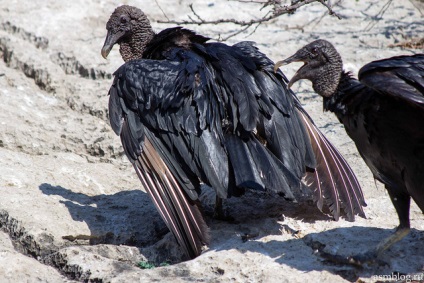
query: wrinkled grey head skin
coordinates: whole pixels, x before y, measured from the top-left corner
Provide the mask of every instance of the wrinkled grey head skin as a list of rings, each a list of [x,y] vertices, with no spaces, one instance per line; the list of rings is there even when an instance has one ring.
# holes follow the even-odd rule
[[[110,17],[106,25],[107,34],[101,53],[105,59],[115,44],[120,44],[120,51],[122,58],[126,61],[133,59],[140,59],[145,48],[145,47],[153,37],[154,33],[152,29],[149,21],[144,13],[138,8],[126,5],[123,5],[115,9],[115,10]]]
[[[275,72],[280,66],[292,63],[293,62],[304,62],[304,64],[295,74],[289,83],[289,88],[297,81],[303,79],[307,79],[312,82],[314,90],[320,95],[324,97],[330,97],[336,92],[342,72],[342,60],[340,55],[331,43],[325,40],[319,39],[304,46],[293,55],[286,59],[276,63],[274,68]]]

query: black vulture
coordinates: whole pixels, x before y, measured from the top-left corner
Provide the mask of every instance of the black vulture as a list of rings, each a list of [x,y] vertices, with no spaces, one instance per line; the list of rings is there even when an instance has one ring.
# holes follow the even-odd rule
[[[198,199],[201,183],[210,186],[216,191],[218,207],[222,199],[241,195],[245,189],[264,190],[277,193],[292,201],[300,191],[301,178],[305,177],[306,181],[313,190],[320,210],[326,204],[336,220],[343,208],[349,220],[353,221],[356,214],[365,217],[362,207],[365,203],[360,186],[350,167],[314,124],[292,92],[287,89],[287,80],[282,73],[274,74],[272,61],[259,51],[252,42],[241,42],[231,46],[216,42],[208,42],[208,38],[181,27],[169,28],[155,34],[146,16],[139,8],[124,5],[115,9],[107,23],[107,34],[101,54],[106,59],[114,44],[119,44],[121,55],[125,62],[114,74],[114,80],[109,92],[109,112],[111,125],[116,134],[120,136],[125,153],[133,165],[141,181],[167,225],[186,254],[192,259],[200,254],[202,245],[208,243],[208,229],[203,218]]]
[[[300,49],[292,56],[275,64],[275,71],[279,66],[295,62],[304,62],[303,66],[297,71],[289,83],[289,87],[295,82],[302,79],[307,79],[311,81],[315,91],[323,97],[324,110],[333,112],[344,126],[347,133],[354,142],[361,156],[372,172],[374,177],[385,185],[398,216],[400,223],[395,233],[386,239],[382,240],[377,247],[363,254],[352,257],[352,262],[359,264],[377,259],[382,252],[408,234],[410,229],[409,213],[411,196],[424,213],[424,132],[423,128],[424,118],[424,54],[419,54],[407,56],[399,56],[372,62],[362,67],[359,72],[359,81],[343,69],[341,57],[332,44],[325,40],[316,40]]]

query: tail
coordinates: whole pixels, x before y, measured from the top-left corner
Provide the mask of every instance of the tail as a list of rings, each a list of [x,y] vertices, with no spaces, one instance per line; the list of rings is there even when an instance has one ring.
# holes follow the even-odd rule
[[[314,189],[314,196],[317,201],[317,206],[321,211],[325,201],[335,220],[338,220],[340,213],[342,207],[349,221],[354,221],[355,214],[365,218],[365,214],[362,207],[366,205],[360,185],[355,175],[347,162],[337,150],[320,131],[306,112],[302,108],[297,105],[297,110],[301,117],[309,134],[316,160],[317,166],[313,172],[307,172],[305,180],[307,186]]]
[[[226,144],[225,144],[234,173],[235,181],[236,186],[246,188],[261,190],[268,190],[279,193],[283,193],[285,198],[291,200],[296,200],[292,191],[298,190],[300,186],[300,179],[295,176],[289,169],[254,137],[244,141],[234,135],[230,134],[226,136]]]
[[[142,154],[134,163],[134,167],[143,185],[167,226],[175,236],[178,243],[190,258],[194,258],[201,254],[202,246],[209,243],[209,232],[198,204],[186,196],[176,180],[149,140],[145,138],[145,143]]]

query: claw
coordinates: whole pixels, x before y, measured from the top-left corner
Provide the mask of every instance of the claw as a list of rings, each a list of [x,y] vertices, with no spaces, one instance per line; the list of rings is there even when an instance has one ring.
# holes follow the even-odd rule
[[[387,262],[380,259],[379,258],[376,250],[372,250],[365,253],[359,254],[352,256],[335,255],[327,252],[321,251],[319,253],[321,257],[330,262],[337,264],[346,265],[350,265],[361,268],[365,266],[370,266],[374,265],[383,266],[390,266]]]

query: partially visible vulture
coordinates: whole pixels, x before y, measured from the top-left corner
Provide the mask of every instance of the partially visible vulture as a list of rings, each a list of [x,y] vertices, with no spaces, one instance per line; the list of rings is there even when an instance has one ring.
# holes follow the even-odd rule
[[[241,42],[232,46],[214,42],[189,30],[178,27],[166,29],[158,33],[154,33],[146,16],[139,8],[123,5],[115,10],[107,23],[107,35],[101,54],[106,58],[114,44],[119,44],[122,57],[126,63],[114,73],[115,78],[109,92],[109,112],[111,125],[116,134],[120,136],[125,153],[133,165],[144,187],[167,225],[186,254],[191,258],[198,256],[203,245],[208,243],[208,229],[203,218],[198,198],[201,183],[211,186],[217,194],[217,211],[219,215],[221,199],[241,195],[245,189],[264,190],[277,193],[292,201],[300,191],[301,178],[305,177],[315,196],[320,210],[325,202],[336,220],[342,207],[349,220],[353,221],[355,214],[365,217],[361,206],[365,205],[360,187],[352,171],[344,159],[321,133],[301,106],[292,92],[287,89],[287,80],[281,72],[273,74],[273,62],[255,48],[252,42]]]
[[[378,246],[364,254],[351,258],[358,263],[374,260],[386,249],[407,235],[410,229],[409,213],[411,196],[424,213],[424,54],[394,57],[372,62],[362,67],[359,73],[359,81],[349,73],[343,71],[341,57],[332,44],[324,40],[317,40],[303,47],[292,56],[276,63],[275,70],[282,65],[297,61],[305,63],[295,74],[289,83],[289,87],[295,82],[302,79],[307,79],[311,81],[316,92],[323,97],[324,110],[334,112],[355,144],[360,154],[372,172],[375,178],[384,184],[398,215],[400,223],[395,233],[380,242]]]

